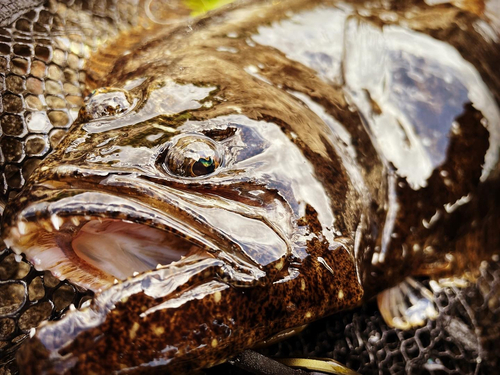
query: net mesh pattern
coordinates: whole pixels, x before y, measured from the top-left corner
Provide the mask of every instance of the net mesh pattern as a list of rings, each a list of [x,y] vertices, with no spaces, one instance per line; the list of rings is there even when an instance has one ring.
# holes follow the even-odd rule
[[[0,373],[17,372],[14,360],[15,353],[19,346],[42,321],[59,319],[71,304],[80,307],[82,303],[91,298],[91,293],[83,291],[65,281],[60,281],[52,276],[49,271],[38,271],[23,257],[17,256],[9,250],[5,249],[0,252]]]
[[[85,80],[84,61],[90,53],[122,30],[129,29],[137,22],[137,12],[132,10],[133,2],[112,0],[70,1],[50,1],[24,14],[9,26],[0,28],[0,196],[4,201],[13,196],[21,189],[30,173],[39,163],[58,143],[69,128],[82,104],[85,91]]]
[[[482,264],[481,274],[476,283],[465,288],[459,288],[452,285],[445,287],[434,295],[439,315],[436,320],[428,320],[424,326],[412,330],[404,331],[388,327],[381,316],[375,302],[368,303],[357,309],[327,317],[310,325],[301,333],[275,345],[261,350],[263,354],[273,357],[320,358],[331,358],[362,374],[423,374],[427,375],[462,374],[493,374],[498,372],[500,357],[500,328],[498,324],[500,317],[500,262],[496,259]],[[223,365],[224,371],[228,374],[244,374],[248,373],[234,367]],[[220,368],[207,371],[211,374],[220,373]]]
[[[122,30],[132,28],[137,23],[137,12],[133,12],[135,1],[97,0],[84,1],[80,0],[56,1],[50,0],[22,15],[8,27],[0,27],[0,204],[15,196],[24,185],[27,178],[44,157],[58,144],[76,117],[85,95],[85,78],[84,62],[90,53]],[[58,319],[72,302],[77,306],[87,294],[79,291],[69,283],[56,280],[50,273],[36,271],[24,258],[18,263],[11,251],[0,248],[0,374],[17,372],[13,359],[16,350],[33,328],[46,319]]]

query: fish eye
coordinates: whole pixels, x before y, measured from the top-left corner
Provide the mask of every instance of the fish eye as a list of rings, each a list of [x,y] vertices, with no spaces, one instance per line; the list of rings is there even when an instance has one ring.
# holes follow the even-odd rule
[[[80,113],[85,120],[91,120],[118,116],[128,111],[132,105],[132,100],[129,94],[126,90],[115,88],[106,87],[94,90],[86,99]]]
[[[181,177],[186,177],[190,178],[210,175],[215,172],[222,163],[222,159],[219,144],[209,138],[201,135],[186,135],[177,139],[168,150],[165,160],[164,165],[171,174]]]

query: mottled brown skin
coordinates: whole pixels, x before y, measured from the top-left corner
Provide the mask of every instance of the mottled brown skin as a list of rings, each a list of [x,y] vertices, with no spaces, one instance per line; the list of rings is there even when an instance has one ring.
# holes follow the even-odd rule
[[[8,205],[3,225],[6,230],[15,225],[15,215],[35,201],[59,200],[61,195],[96,190],[129,198],[158,208],[204,230],[195,218],[167,203],[146,182],[183,191],[227,198],[255,208],[274,207],[276,200],[288,208],[294,199],[307,201],[307,195],[294,197],[292,189],[277,184],[266,188],[266,193],[257,198],[249,193],[262,185],[249,171],[227,184],[209,180],[180,180],[109,162],[90,162],[86,155],[101,148],[102,142],[116,135],[118,148],[129,146],[137,153],[141,145],[151,149],[158,145],[144,143],[144,135],[154,121],[178,130],[187,118],[201,122],[238,112],[244,119],[276,124],[314,168],[314,175],[330,200],[337,232],[330,242],[323,237],[324,224],[318,217],[322,207],[307,204],[303,216],[291,215],[295,230],[311,236],[304,247],[296,247],[268,264],[265,253],[256,268],[266,275],[249,281],[234,274],[242,265],[222,251],[207,251],[208,256],[182,261],[177,265],[158,270],[131,278],[103,292],[89,308],[71,313],[59,323],[43,326],[20,352],[21,369],[26,373],[58,373],[66,370],[76,374],[120,372],[135,373],[187,372],[216,364],[285,329],[307,323],[318,318],[355,305],[411,275],[457,275],[474,269],[481,260],[500,250],[499,209],[500,170],[496,159],[487,179],[480,180],[488,149],[496,146],[490,132],[500,124],[482,125],[484,114],[471,103],[465,103],[461,114],[454,119],[462,131],[443,135],[448,141],[445,160],[434,168],[423,187],[414,188],[383,153],[362,109],[352,104],[344,86],[323,80],[312,67],[288,57],[284,51],[258,43],[253,47],[246,41],[258,28],[284,18],[287,10],[298,13],[321,6],[330,7],[336,2],[294,1],[284,3],[246,2],[204,17],[189,27],[172,29],[117,60],[110,74],[94,80],[104,87],[123,87],[126,81],[147,76],[148,80],[138,92],[147,97],[151,94],[150,84],[160,78],[202,87],[216,87],[209,99],[214,105],[165,114],[176,101],[153,103],[158,117],[126,127],[127,137],[122,128],[88,135],[83,116],[51,156],[34,173],[19,198]],[[421,3],[417,9],[396,3],[397,25],[401,24],[450,43],[475,67],[494,99],[497,108],[500,101],[499,74],[494,70],[500,58],[499,44],[487,41],[471,27],[479,15],[447,4],[433,8]],[[352,144],[345,147],[316,113],[290,92],[301,93],[339,122],[351,136]],[[190,272],[191,278],[166,295],[156,299],[147,295],[152,279],[167,284],[168,272]],[[374,262],[374,255],[379,253],[389,212],[389,201],[398,203],[385,260]],[[390,22],[381,16],[388,10],[377,8],[367,18],[354,13],[350,16],[379,27]],[[140,313],[175,298],[183,301],[178,307],[161,309],[141,318]],[[204,290],[202,299],[189,300],[189,293],[211,283],[221,287],[220,296],[211,289]],[[245,72],[245,66],[266,66],[259,72],[271,85]],[[443,207],[469,194],[471,200],[449,213]],[[125,178],[116,182],[98,185],[105,179],[94,170]],[[359,168],[362,184],[353,180],[352,167]],[[126,287],[142,286],[122,301]],[[239,127],[235,134],[247,145],[251,144]],[[132,171],[144,184],[125,180]],[[238,49],[238,53],[215,51],[220,46]],[[356,151],[354,160],[346,158],[350,146]],[[57,181],[56,190],[47,188],[43,183]],[[372,98],[374,113],[382,111],[378,103]],[[477,50],[465,50],[473,38]],[[437,220],[428,225],[423,224],[438,212]],[[69,147],[78,139],[86,139],[76,147]],[[363,2],[353,2],[353,7],[363,8]],[[67,213],[85,212],[84,206]],[[417,87],[421,91],[437,89],[432,87]],[[416,13],[405,20],[408,9]],[[436,13],[446,15],[437,23]],[[215,237],[217,232],[209,232],[206,237]],[[465,28],[455,25],[457,18]],[[71,170],[55,169],[67,165]],[[155,221],[144,223],[155,227]]]
[[[235,354],[259,342],[272,331],[279,331],[287,327],[314,320],[318,316],[347,307],[354,300],[358,300],[362,293],[359,285],[349,283],[355,273],[348,253],[344,250],[331,253],[330,262],[339,266],[334,271],[336,275],[316,273],[306,278],[301,278],[276,288],[260,287],[245,289],[230,288],[219,303],[208,297],[201,301],[187,303],[168,314],[162,311],[153,314],[139,326],[133,338],[130,333],[136,321],[132,318],[136,311],[156,305],[163,300],[155,300],[141,293],[131,296],[125,303],[118,303],[105,323],[98,328],[87,330],[61,351],[61,355],[77,351],[82,353],[76,366],[71,369],[73,374],[106,373],[122,368],[126,369],[125,373],[162,373],[166,371],[188,373],[201,367],[209,366],[226,361],[228,354]],[[38,360],[39,354],[35,351],[21,354],[24,364],[33,362],[30,371],[42,373],[45,364]],[[139,367],[144,364],[159,358],[166,341],[173,349],[162,353],[158,366],[163,362],[166,366]],[[339,301],[331,291],[345,290],[345,298]],[[317,286],[327,282],[332,286],[329,290],[316,291]],[[294,293],[300,286],[301,280],[306,280],[306,288],[303,293]],[[319,267],[319,263],[305,262],[300,268]],[[313,315],[306,317],[310,306],[315,306]],[[157,334],[158,327],[164,328],[164,332]],[[194,279],[189,283],[196,285],[198,280]],[[167,365],[170,358],[174,358],[173,363]],[[325,258],[324,250],[318,249]],[[215,275],[214,280],[220,279]],[[203,321],[198,318],[204,316]]]

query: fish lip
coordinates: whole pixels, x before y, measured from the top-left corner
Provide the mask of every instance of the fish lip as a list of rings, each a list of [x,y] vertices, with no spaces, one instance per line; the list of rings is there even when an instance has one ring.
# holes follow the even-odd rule
[[[65,276],[64,271],[58,271],[58,264],[54,270],[50,267],[41,267],[39,262],[31,247],[24,243],[29,236],[43,230],[56,233],[64,229],[68,232],[78,233],[81,227],[92,220],[118,220],[126,223],[141,224],[180,236],[203,250],[205,256],[210,257],[220,250],[220,246],[207,239],[204,233],[197,231],[184,223],[142,202],[107,192],[93,191],[82,191],[69,189],[67,196],[54,200],[47,199],[32,203],[25,201],[24,207],[18,210],[16,215],[4,215],[3,231],[5,244],[18,254],[25,253],[27,258],[37,269],[42,270],[48,269],[58,278],[62,280],[67,278],[78,286],[98,292],[105,290],[117,282],[116,277],[105,277],[103,272],[97,276],[102,278],[101,282],[87,280],[83,281],[77,281]],[[78,258],[71,246],[66,244],[60,247],[64,254],[71,254]],[[94,274],[97,268],[91,267]],[[77,218],[76,225],[73,219]],[[9,221],[4,219],[10,217]],[[157,268],[163,265],[158,264]]]

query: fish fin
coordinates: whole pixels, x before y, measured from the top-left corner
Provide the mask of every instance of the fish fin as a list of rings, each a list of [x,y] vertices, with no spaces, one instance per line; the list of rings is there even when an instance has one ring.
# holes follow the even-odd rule
[[[397,285],[380,293],[377,297],[378,306],[382,316],[389,326],[405,330],[424,325],[427,319],[435,320],[438,315],[438,309],[435,301],[434,292],[419,281],[413,278],[409,277]],[[439,283],[434,283],[432,289],[439,287]]]
[[[465,288],[476,282],[475,276],[466,271],[461,277],[456,276],[434,280],[429,280],[428,286],[417,280],[411,277],[406,278],[403,282],[390,289],[385,290],[377,296],[378,307],[384,320],[389,326],[405,330],[424,325],[428,319],[432,320],[436,319],[439,314],[439,310],[434,297],[445,288]]]
[[[336,361],[332,359],[316,358],[276,358],[275,360],[287,366],[294,368],[304,369],[310,371],[318,371],[325,374],[344,375],[361,375],[355,371],[350,369],[341,363]]]

